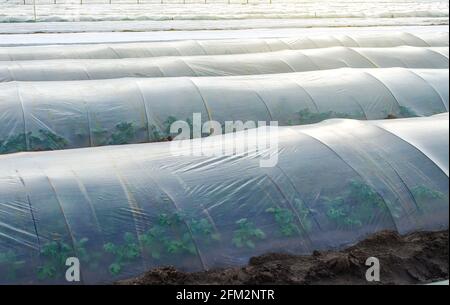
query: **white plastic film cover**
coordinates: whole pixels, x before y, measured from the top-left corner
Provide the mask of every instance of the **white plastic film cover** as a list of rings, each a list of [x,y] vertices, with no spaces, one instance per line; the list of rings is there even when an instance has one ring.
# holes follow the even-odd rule
[[[399,67],[423,69],[447,69],[449,64],[448,47],[437,48],[413,47],[379,48],[356,48],[335,47],[319,49],[299,50],[291,50],[275,52],[248,54],[229,55],[158,57],[150,58],[102,59],[82,59],[23,61],[0,61],[0,82],[19,81],[53,81],[107,79],[130,77],[149,77],[208,76],[267,74],[312,71],[347,67],[354,68],[380,68]]]
[[[447,69],[415,70],[398,68],[384,69],[340,69],[325,71],[248,76],[181,78],[137,78],[106,80],[54,82],[11,82],[0,84],[0,154],[27,151],[52,150],[96,146],[139,143],[160,141],[174,135],[170,133],[170,125],[177,120],[192,121],[194,113],[200,113],[203,123],[212,120],[219,122],[222,127],[226,121],[262,121],[266,122],[277,121],[279,125],[300,125],[316,123],[331,118],[375,119],[426,116],[448,111],[448,85],[449,75]]]
[[[82,283],[86,284],[106,282],[137,275],[153,267],[169,265],[188,271],[203,270],[215,267],[244,265],[253,256],[269,252],[303,254],[350,245],[377,231],[388,229],[404,234],[412,231],[448,229],[449,206],[448,162],[449,113],[425,118],[400,119],[395,121],[361,121],[345,119],[335,119],[312,125],[271,128],[266,135],[276,133],[278,161],[273,167],[260,167],[260,160],[268,152],[263,150],[251,155],[208,156],[209,150],[224,142],[226,135],[186,141],[195,148],[202,144],[204,154],[195,156],[181,146],[174,156],[171,144],[180,142],[144,144],[5,155],[0,156],[0,263],[1,281],[5,283],[65,283],[65,258],[72,255],[81,259]],[[239,143],[253,137],[245,132],[235,134],[235,142]],[[428,130],[427,136],[414,136]],[[259,132],[265,128],[252,129]]]
[[[403,32],[398,33],[368,34],[325,35],[302,37],[259,39],[208,40],[193,40],[162,42],[147,42],[102,44],[70,45],[31,46],[23,47],[6,47],[0,48],[0,61],[38,60],[55,59],[102,59],[135,58],[165,56],[219,55],[224,54],[235,54],[269,52],[273,51],[309,49],[341,46],[346,47],[364,47],[362,48],[409,46],[422,47],[449,47],[449,33],[437,33],[415,34]]]

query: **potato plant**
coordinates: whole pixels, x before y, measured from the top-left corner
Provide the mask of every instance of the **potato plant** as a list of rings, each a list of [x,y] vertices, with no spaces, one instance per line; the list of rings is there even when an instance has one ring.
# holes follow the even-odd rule
[[[139,245],[137,240],[132,233],[126,232],[123,237],[123,243],[118,244],[111,242],[106,243],[103,247],[104,251],[112,255],[113,257],[113,261],[108,268],[110,273],[115,276],[120,274],[125,266],[135,261],[139,258],[141,253]]]
[[[4,154],[20,152],[29,151],[39,151],[58,150],[67,148],[69,143],[66,139],[53,133],[49,130],[39,130],[37,135],[31,132],[14,135],[8,138],[9,139],[0,140],[0,154]]]
[[[12,280],[16,279],[17,273],[21,271],[25,266],[25,261],[18,258],[16,252],[12,250],[8,250],[4,252],[0,252],[0,272],[1,276],[5,279]]]
[[[391,213],[382,197],[377,193],[368,185],[362,182],[355,180],[351,180],[348,186],[341,195],[333,198],[323,197],[326,214],[330,221],[339,229],[349,230],[361,227],[365,224],[370,223],[370,220],[377,215],[385,215],[387,216]]]
[[[411,192],[414,198],[418,208],[419,212],[423,214],[431,210],[438,204],[448,204],[448,200],[445,195],[445,194],[439,191],[431,189],[423,185],[419,185],[411,189]]]
[[[301,110],[297,113],[299,118],[295,121],[290,121],[290,124],[293,125],[299,124],[300,125],[311,124],[318,123],[327,119],[336,118],[359,119],[365,119],[364,113],[357,113],[353,114],[341,113],[332,111],[322,112],[312,112],[307,108]]]
[[[159,260],[164,254],[173,255],[196,255],[197,253],[195,245],[190,231],[189,231],[184,219],[184,215],[177,213],[170,214],[162,213],[158,217],[158,222],[151,227],[145,234],[140,235],[140,239],[146,251],[150,254],[153,259]]]
[[[233,233],[233,237],[232,241],[233,245],[239,248],[248,248],[253,249],[258,241],[264,240],[266,238],[266,234],[260,229],[256,227],[254,223],[250,221],[246,218],[242,218],[236,222],[237,228]]]
[[[270,214],[274,217],[276,223],[278,224],[280,233],[285,237],[289,237],[300,234],[300,230],[295,223],[295,217],[294,213],[290,210],[285,208],[275,207],[266,209],[266,212]]]
[[[79,258],[81,262],[88,264],[91,256],[87,253],[86,246],[88,239],[86,238],[81,238],[80,240],[76,241],[71,245],[61,240],[55,240],[45,243],[40,250],[40,256],[43,263],[38,266],[37,271],[37,278],[41,280],[60,278],[64,276],[66,268],[66,258],[75,256]]]

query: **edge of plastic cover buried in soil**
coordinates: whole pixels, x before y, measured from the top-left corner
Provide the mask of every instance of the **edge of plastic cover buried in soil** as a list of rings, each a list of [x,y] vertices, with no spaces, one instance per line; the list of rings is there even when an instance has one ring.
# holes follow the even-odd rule
[[[192,271],[215,267],[244,265],[251,256],[272,252],[308,254],[315,250],[332,249],[355,243],[371,233],[386,229],[405,233],[422,230],[443,230],[448,228],[448,177],[444,167],[448,167],[448,141],[448,114],[424,118],[398,119],[395,124],[408,124],[408,128],[393,128],[390,121],[360,121],[344,119],[332,119],[316,125],[280,127],[276,130],[278,137],[278,161],[274,167],[262,168],[258,158],[266,154],[219,156],[197,155],[174,155],[170,148],[173,142],[80,149],[53,152],[25,153],[0,156],[0,222],[3,233],[0,237],[0,267],[5,283],[65,283],[65,257],[74,256],[80,259],[83,284],[108,282],[137,275],[156,266],[173,265],[181,270]],[[187,141],[194,146],[206,141],[209,147],[219,144],[225,136]],[[422,130],[430,130],[428,137],[407,137]],[[236,134],[237,141],[244,141],[245,132]],[[446,152],[447,156],[445,165],[433,161],[445,157]]]

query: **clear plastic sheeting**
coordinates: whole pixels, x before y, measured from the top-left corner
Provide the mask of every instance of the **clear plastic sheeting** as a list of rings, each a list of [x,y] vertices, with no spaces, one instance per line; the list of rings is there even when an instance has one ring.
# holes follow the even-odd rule
[[[449,75],[446,69],[419,70],[399,68],[379,69],[344,69],[335,70],[247,76],[182,78],[135,78],[108,80],[53,82],[12,82],[0,84],[0,154],[28,151],[35,151],[163,141],[175,135],[170,133],[170,125],[177,120],[192,122],[194,113],[201,113],[202,123],[213,120],[224,126],[226,121],[259,122],[277,121],[279,125],[300,125],[316,123],[331,118],[377,119],[427,116],[448,111],[449,106],[448,87]]]
[[[432,135],[435,131],[440,129],[438,124],[428,124],[426,128],[417,131],[413,133],[410,132],[410,129],[413,125],[411,121],[399,120],[390,120],[388,121],[383,121],[377,122],[377,125],[387,131],[400,137],[415,146],[432,161],[439,166],[444,173],[448,176],[449,174],[449,150],[441,150],[436,148],[442,144],[438,144],[434,139],[430,138],[430,132]],[[444,120],[448,119],[448,114],[442,114],[440,115],[435,115],[434,118]],[[444,137],[438,140],[449,147],[449,137]]]
[[[305,37],[258,39],[210,40],[195,40],[160,42],[130,43],[75,45],[62,46],[60,45],[21,47],[6,47],[0,48],[0,61],[35,60],[60,59],[103,59],[136,58],[164,56],[220,55],[225,54],[259,53],[265,52],[333,47],[361,47],[365,48],[409,46],[420,47],[449,47],[449,33],[440,33],[414,34],[402,32],[398,33],[372,34],[324,35]]]
[[[303,50],[291,50],[275,52],[248,54],[228,55],[160,57],[149,58],[105,59],[96,59],[24,61],[8,61],[0,62],[0,82],[19,81],[51,81],[107,79],[130,77],[166,77],[189,76],[217,76],[263,74],[312,71],[347,67],[354,68],[386,68],[391,67],[420,68],[448,68],[449,60],[447,47],[438,48],[410,47],[405,46],[393,48],[353,48],[339,47]]]
[[[260,167],[260,160],[268,151],[262,150],[253,155],[208,156],[209,150],[223,143],[225,135],[187,141],[195,147],[203,143],[203,155],[190,155],[180,146],[176,157],[170,147],[176,142],[103,147],[53,152],[27,153],[0,156],[0,272],[3,283],[65,283],[65,257],[72,256],[80,257],[83,284],[107,282],[136,275],[156,266],[173,265],[182,270],[195,271],[218,267],[243,265],[250,257],[269,252],[303,254],[350,245],[377,231],[388,229],[404,234],[412,231],[448,229],[449,207],[449,180],[444,168],[448,168],[448,159],[439,159],[448,150],[449,122],[448,114],[423,118],[400,119],[396,121],[366,121],[335,119],[312,125],[282,127],[268,131],[268,135],[276,132],[278,143],[278,163],[273,167]],[[248,139],[244,131],[235,135],[236,144]],[[414,136],[428,130],[427,137]]]

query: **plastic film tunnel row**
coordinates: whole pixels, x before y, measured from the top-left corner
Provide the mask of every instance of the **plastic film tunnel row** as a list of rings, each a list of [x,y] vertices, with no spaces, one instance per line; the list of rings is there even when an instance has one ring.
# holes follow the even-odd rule
[[[135,58],[165,56],[183,56],[206,55],[236,54],[270,52],[274,51],[308,49],[334,47],[338,46],[347,47],[362,47],[366,48],[407,46],[422,47],[449,47],[449,33],[411,34],[412,33],[395,33],[347,35],[334,35],[269,39],[258,39],[208,40],[196,40],[161,42],[120,43],[106,44],[71,45],[67,46],[61,45],[14,47],[6,47],[0,48],[0,61],[36,60],[57,59],[100,59]]]
[[[52,81],[109,79],[129,77],[148,77],[217,76],[268,74],[311,71],[340,68],[388,68],[392,67],[449,69],[448,47],[427,48],[423,47],[369,48],[356,48],[334,47],[332,48],[317,49],[248,54],[175,57],[137,58],[117,59],[89,59],[22,61],[12,61],[0,62],[0,82],[21,81]]]
[[[393,69],[340,69],[327,71],[234,77],[128,79],[61,82],[15,82],[0,84],[0,154],[28,151],[36,151],[163,141],[175,136],[169,132],[172,122],[180,120],[192,123],[194,113],[201,113],[202,123],[213,119],[224,126],[225,121],[260,122],[277,121],[279,125],[300,125],[316,123],[331,118],[377,119],[425,116],[449,111],[448,70],[443,69],[425,70]]]
[[[48,152],[5,155],[0,157],[0,264],[1,280],[10,283],[63,283],[65,271],[64,259],[69,256],[78,256],[81,261],[83,283],[98,283],[133,276],[157,266],[172,265],[183,270],[195,271],[214,267],[243,265],[253,256],[276,251],[301,254],[352,244],[379,230],[389,229],[404,233],[420,230],[435,230],[448,228],[448,143],[449,133],[448,114],[424,118],[372,121],[337,119],[314,125],[282,127],[278,129],[278,162],[274,167],[264,168],[259,166],[259,156],[264,156],[264,150],[256,156],[173,156],[169,142]],[[195,146],[207,140],[212,146],[219,143],[224,136],[189,141]],[[236,133],[236,142],[245,141],[245,133]]]

